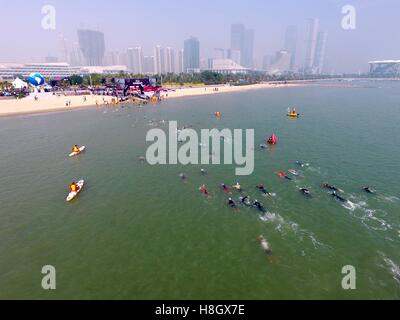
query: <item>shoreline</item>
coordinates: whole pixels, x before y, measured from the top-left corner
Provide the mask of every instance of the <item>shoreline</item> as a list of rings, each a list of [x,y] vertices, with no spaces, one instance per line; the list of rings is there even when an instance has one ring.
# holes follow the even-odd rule
[[[113,96],[87,95],[85,102],[82,96],[59,96],[48,93],[40,93],[38,96],[39,100],[35,101],[32,94],[26,98],[18,100],[14,99],[0,100],[0,118],[7,117],[35,115],[59,112],[66,112],[70,111],[96,107],[115,107],[126,104],[128,102],[121,102],[117,104],[112,103]],[[341,84],[326,84],[318,80],[294,80],[284,82],[278,81],[239,86],[219,85],[214,85],[186,87],[168,87],[169,91],[161,94],[162,100],[218,94],[227,93],[243,92],[254,90],[285,88],[305,86],[321,86],[348,87],[348,81]],[[66,101],[72,101],[70,106],[65,105]]]
[[[14,99],[8,100],[0,100],[0,118],[45,114],[59,112],[66,112],[70,111],[96,107],[115,107],[126,104],[125,102],[113,105],[111,100],[115,97],[107,96],[91,95],[86,96],[86,101],[83,100],[83,96],[57,96],[47,93],[40,93],[38,96],[39,100],[35,101],[32,95],[20,100]],[[225,93],[240,92],[254,90],[282,88],[302,86],[308,83],[295,82],[279,83],[273,82],[239,86],[216,85],[195,87],[169,87],[170,91],[162,93],[162,100],[217,94]],[[66,101],[72,101],[70,106],[65,105]],[[217,87],[217,91],[213,90]]]

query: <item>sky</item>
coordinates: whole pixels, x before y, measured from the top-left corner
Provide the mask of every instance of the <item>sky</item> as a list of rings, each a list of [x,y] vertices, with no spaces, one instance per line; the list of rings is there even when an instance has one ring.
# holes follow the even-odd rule
[[[398,14],[400,7],[400,0],[230,0],[106,0],[29,0],[0,0],[1,41],[0,48],[0,62],[42,62],[46,56],[60,56],[60,48],[58,35],[63,34],[70,48],[77,39],[77,28],[87,28],[104,32],[107,51],[119,50],[124,51],[129,47],[142,46],[145,54],[151,55],[154,45],[171,46],[177,50],[183,48],[183,41],[192,35],[200,40],[202,58],[212,57],[214,47],[230,48],[230,26],[234,23],[242,23],[248,28],[255,30],[254,56],[256,63],[261,63],[263,55],[274,55],[276,51],[283,49],[285,29],[291,24],[298,27],[298,45],[297,60],[301,64],[304,57],[306,38],[306,19],[319,18],[320,30],[328,33],[325,64],[325,72],[362,72],[368,70],[368,60],[400,59],[400,21]],[[347,4],[353,5],[356,10],[356,28],[352,30],[343,30],[342,25],[342,7]],[[42,7],[46,5],[52,5],[56,10],[56,30],[43,30],[42,25]]]

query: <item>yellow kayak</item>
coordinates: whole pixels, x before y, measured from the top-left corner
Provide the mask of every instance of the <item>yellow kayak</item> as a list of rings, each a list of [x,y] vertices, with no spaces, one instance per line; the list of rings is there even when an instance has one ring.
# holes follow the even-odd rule
[[[297,113],[288,113],[287,116],[292,117],[298,117],[301,115]]]

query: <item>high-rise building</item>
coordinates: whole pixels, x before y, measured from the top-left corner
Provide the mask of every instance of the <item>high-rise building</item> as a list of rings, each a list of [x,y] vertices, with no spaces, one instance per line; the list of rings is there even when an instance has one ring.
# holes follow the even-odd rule
[[[178,61],[176,68],[176,73],[180,74],[184,72],[184,51],[182,48],[178,53],[178,58],[177,63]]]
[[[225,50],[222,48],[214,48],[214,54],[213,59],[223,59],[227,58],[225,56]]]
[[[200,44],[198,39],[194,37],[190,37],[190,38],[184,41],[184,72],[186,73],[199,72],[200,68]]]
[[[154,49],[154,61],[155,73],[156,73],[160,74],[165,73],[165,53],[164,48],[160,47],[162,46],[157,45]]]
[[[243,24],[232,24],[231,27],[231,42],[230,49],[233,50],[237,50],[241,51],[243,46],[244,38],[245,28]]]
[[[287,51],[283,50],[277,52],[275,56],[272,60],[268,69],[270,73],[274,74],[278,74],[283,73],[289,71],[290,67],[291,59],[291,53]]]
[[[84,59],[81,51],[79,47],[79,44],[75,42],[74,44],[73,42],[72,48],[70,52],[70,58],[69,56],[70,65],[73,66],[83,66],[84,64]]]
[[[240,52],[240,64],[247,68],[254,68],[254,59],[253,55],[254,45],[254,30],[248,29],[247,30],[243,24],[232,24],[231,27],[231,52],[235,50]],[[229,58],[233,60],[232,56]]]
[[[327,32],[319,32],[317,38],[315,53],[314,64],[313,66],[316,74],[321,74],[322,72],[324,62],[326,45],[327,37]]]
[[[319,21],[315,18],[313,18],[308,20],[307,36],[306,51],[305,59],[304,68],[306,72],[312,72],[314,64],[315,55],[317,39]]]
[[[78,30],[78,35],[79,45],[85,60],[86,64],[89,66],[99,66],[103,65],[103,61],[105,52],[105,46],[104,35],[102,32],[91,30],[86,29]]]
[[[165,48],[165,60],[164,58],[165,64],[165,72],[168,73],[174,73],[175,71],[175,52],[173,48],[169,47]]]
[[[69,61],[69,55],[67,45],[67,41],[65,37],[61,34],[58,35],[59,47],[59,52],[58,61],[67,62]]]
[[[285,33],[284,50],[289,52],[291,54],[290,69],[293,72],[296,68],[296,61],[297,41],[297,28],[294,26],[288,26]]]
[[[154,66],[155,60],[154,56],[144,56],[143,59],[143,72],[147,74],[152,74],[156,73],[155,68],[155,64]]]
[[[143,57],[142,48],[140,47],[136,47],[134,48],[128,48],[127,53],[127,63],[128,71],[135,74],[142,74],[143,72]]]
[[[254,68],[254,30],[248,29],[245,32],[244,44],[244,48],[243,48],[241,57],[243,66],[250,69]]]
[[[102,63],[106,66],[111,66],[120,65],[119,52],[117,51],[108,51],[110,52],[106,52],[104,58],[104,63]]]
[[[234,61],[236,63],[240,65],[241,63],[241,51],[236,49],[228,49],[228,59],[230,59]]]

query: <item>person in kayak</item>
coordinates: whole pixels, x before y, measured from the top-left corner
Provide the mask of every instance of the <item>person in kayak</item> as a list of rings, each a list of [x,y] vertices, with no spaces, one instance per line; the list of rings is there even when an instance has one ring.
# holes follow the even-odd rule
[[[79,149],[78,145],[74,145],[72,148],[72,151],[78,153],[80,153],[80,149]]]
[[[77,184],[73,181],[70,186],[70,192],[78,192],[80,188]]]
[[[228,201],[228,205],[233,208],[236,207],[236,203],[231,199],[233,198],[229,198]]]
[[[262,193],[266,195],[270,195],[270,194],[265,188],[262,184],[258,185],[255,187],[262,192]]]
[[[209,194],[207,189],[205,185],[203,184],[200,188],[201,193],[205,194],[203,195],[208,195]]]
[[[366,192],[370,194],[374,194],[377,193],[368,186],[366,186],[361,188]]]
[[[347,202],[347,199],[344,198],[339,195],[338,195],[336,191],[333,191],[333,193],[331,195],[336,199],[342,202]]]

